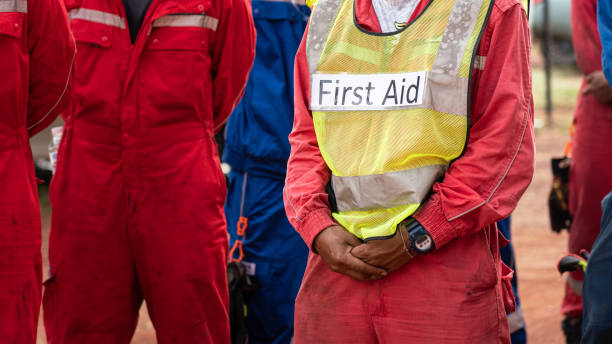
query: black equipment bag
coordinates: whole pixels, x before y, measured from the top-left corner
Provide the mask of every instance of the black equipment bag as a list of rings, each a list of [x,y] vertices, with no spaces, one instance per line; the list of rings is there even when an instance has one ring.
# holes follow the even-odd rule
[[[569,175],[571,160],[569,157],[563,157],[561,158],[552,158],[551,163],[553,178],[552,188],[548,199],[550,221],[552,230],[558,233],[565,229],[569,231],[572,221],[572,217],[569,211]]]
[[[240,262],[229,262],[227,269],[227,274],[229,290],[229,314],[231,338],[231,344],[244,344],[248,343],[248,334],[246,325],[247,307],[247,298],[255,291],[257,287],[253,280],[247,274],[245,266]]]

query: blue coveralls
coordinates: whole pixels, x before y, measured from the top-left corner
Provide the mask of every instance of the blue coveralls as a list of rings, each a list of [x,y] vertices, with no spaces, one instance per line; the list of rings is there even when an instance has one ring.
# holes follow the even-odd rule
[[[588,263],[587,270],[585,274],[583,289],[583,335],[581,343],[585,344],[608,343],[612,343],[612,253],[612,191],[604,199],[602,203],[603,213],[601,224],[601,231],[594,244]]]
[[[293,125],[293,84],[294,58],[303,35],[310,11],[308,7],[281,0],[269,1],[252,0],[252,5],[257,35],[256,58],[244,96],[227,123],[223,160],[232,167],[229,177],[227,201],[225,207],[231,246],[238,239],[236,228],[240,215],[249,219],[244,239],[244,261],[249,273],[254,275],[259,285],[258,291],[247,300],[248,307],[247,326],[251,343],[290,343],[293,336],[294,304],[306,266],[308,248],[287,220],[283,203],[283,189],[287,162],[290,152],[288,137]]]
[[[603,71],[610,84],[612,84],[612,2],[608,0],[606,1],[598,1],[598,29],[600,36],[603,50],[602,59]]]
[[[511,282],[516,304],[516,311],[508,315],[509,324],[511,333],[511,338],[512,344],[522,344],[527,342],[527,338],[525,324],[518,293],[518,288],[516,268],[515,256],[512,244],[511,242],[508,245],[500,249],[502,261],[509,267],[515,271],[515,273]],[[498,222],[498,227],[504,237],[511,241],[511,230],[510,231],[511,224],[510,217]]]

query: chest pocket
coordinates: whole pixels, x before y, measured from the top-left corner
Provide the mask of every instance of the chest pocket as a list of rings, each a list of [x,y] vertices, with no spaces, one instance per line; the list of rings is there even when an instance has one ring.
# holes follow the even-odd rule
[[[110,18],[110,14],[79,8],[69,10],[71,27],[77,44],[78,52],[74,66],[75,84],[73,88],[73,97],[79,108],[78,113],[85,109],[92,108],[101,109],[109,103],[109,90],[120,90],[119,79],[113,77],[118,61],[118,54],[112,52],[113,40],[113,31],[114,27],[103,23],[103,18]]]
[[[211,112],[204,107],[211,105],[205,99],[212,100],[212,78],[210,74],[211,62],[209,51],[209,42],[218,25],[218,19],[200,14],[170,14],[157,19],[152,23],[147,44],[140,60],[140,69],[143,75],[139,79],[142,84],[139,89],[142,95],[141,122],[145,127],[152,127],[175,124],[181,122],[197,120],[209,124],[204,114]]]
[[[25,13],[11,12],[2,12],[2,8],[0,6],[0,42],[8,40],[9,43],[21,44],[22,42],[21,38],[24,33],[25,17]]]

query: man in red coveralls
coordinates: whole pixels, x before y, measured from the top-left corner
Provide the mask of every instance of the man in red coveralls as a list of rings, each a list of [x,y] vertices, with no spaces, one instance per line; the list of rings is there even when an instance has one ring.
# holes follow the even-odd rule
[[[338,85],[344,76],[341,65],[378,55],[377,49],[402,40],[402,30],[409,30],[432,10],[443,11],[439,6],[452,5],[470,9],[472,0],[443,2],[419,0],[409,9],[410,0],[390,9],[398,1],[354,0],[355,24],[361,33],[355,32],[348,22],[329,10],[330,0],[319,0],[315,6],[308,31],[296,56],[295,109],[294,129],[290,136],[292,148],[285,188],[285,206],[289,219],[311,249],[305,276],[296,302],[295,343],[510,343],[505,312],[513,309],[508,279],[511,274],[500,262],[499,243],[503,243],[494,222],[509,215],[531,180],[534,166],[533,108],[531,88],[530,39],[526,14],[519,0],[496,0],[489,7],[488,21],[476,46],[470,82],[469,103],[469,138],[464,151],[433,184],[430,194],[414,214],[400,224],[394,235],[364,242],[336,221],[342,216],[334,208],[340,208],[339,198],[364,188],[363,182],[338,192],[351,176],[332,175],[326,160],[331,154],[322,155],[321,144],[335,135],[332,131],[314,132],[321,123],[312,108],[328,97],[328,109],[341,111],[327,115],[340,121],[343,108],[334,107],[333,89],[324,89],[311,99],[311,91],[334,83],[312,85],[313,68],[321,69],[336,58],[345,58],[336,65]],[[381,38],[397,34],[398,40],[367,46],[370,50],[348,57],[333,51],[346,48],[347,54],[358,50],[364,35]],[[374,125],[363,130],[363,140],[355,140],[342,133],[345,155],[357,147],[370,147],[373,143],[367,140],[378,129]],[[399,195],[394,188],[384,187],[385,175],[380,175],[368,197],[356,197],[351,201],[366,204],[379,193]],[[327,41],[311,23],[328,14],[334,19]],[[322,37],[325,46],[318,65],[308,52],[317,48]],[[430,40],[424,28],[418,32],[420,45],[440,38],[436,32]],[[358,118],[379,123],[385,111]],[[381,66],[393,59],[395,52],[384,50]],[[352,44],[336,41],[335,34],[346,41],[356,38]],[[371,211],[367,207],[363,212],[352,212],[356,218]],[[340,7],[350,13],[352,0]],[[369,61],[354,63],[360,68],[367,68]],[[400,136],[394,139],[395,146],[404,144]],[[464,20],[451,14],[449,22]],[[417,119],[407,114],[402,120],[411,121]],[[450,34],[462,35],[462,30],[453,29]],[[380,202],[389,201],[388,197],[377,197]],[[365,103],[353,98],[353,105]],[[428,112],[420,112],[417,116],[428,116]],[[336,96],[336,104],[345,98]],[[400,63],[409,59],[396,58]],[[451,94],[455,88],[446,88]],[[433,106],[438,106],[434,96]]]
[[[591,250],[593,244],[600,231],[600,223],[602,216],[601,202],[606,194],[612,190],[612,152],[612,91],[603,73],[601,59],[602,49],[597,26],[597,0],[572,0],[571,14],[573,42],[577,63],[585,78],[582,85],[574,117],[575,130],[572,141],[572,160],[570,170],[570,194],[569,198],[570,212],[574,218],[570,229],[569,248],[571,253],[579,253],[581,249]],[[583,307],[581,293],[583,279],[581,273],[570,273],[568,277],[568,281],[561,311],[566,316],[562,324],[568,343],[579,343],[581,335],[581,320]]]
[[[65,104],[63,100],[70,90],[69,83],[72,66],[76,52],[63,7],[58,0],[9,0],[0,2],[0,74],[3,78],[0,84],[0,343],[35,343],[40,306],[42,272],[40,211],[31,149],[29,145],[29,138],[42,130],[55,120]]]
[[[129,343],[136,326],[140,306],[145,299],[160,343],[229,343],[228,298],[226,274],[228,243],[223,207],[226,188],[213,135],[219,130],[242,95],[254,57],[255,33],[249,5],[245,0],[131,1],[65,0],[71,25],[79,51],[75,67],[74,95],[64,118],[66,124],[59,150],[58,167],[49,193],[53,207],[50,246],[50,273],[43,300],[46,328],[50,343]]]

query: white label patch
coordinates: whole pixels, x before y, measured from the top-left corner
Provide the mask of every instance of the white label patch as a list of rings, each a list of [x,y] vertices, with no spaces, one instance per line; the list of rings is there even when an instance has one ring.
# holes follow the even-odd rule
[[[242,263],[245,267],[245,268],[247,275],[251,276],[255,276],[256,272],[256,265],[257,264],[244,261],[242,261]]]
[[[419,72],[395,74],[315,74],[311,75],[311,100],[310,109],[314,111],[347,111],[386,110],[406,108],[422,105],[427,79],[427,71]]]

